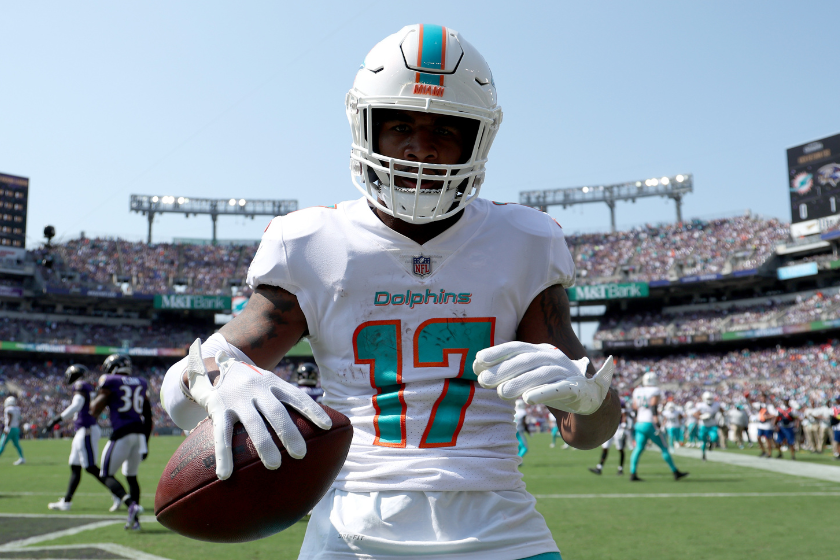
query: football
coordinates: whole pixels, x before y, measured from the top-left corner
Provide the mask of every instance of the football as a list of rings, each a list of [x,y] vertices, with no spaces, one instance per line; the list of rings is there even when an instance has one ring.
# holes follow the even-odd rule
[[[286,529],[307,514],[325,494],[344,463],[354,432],[347,416],[321,404],[332,420],[332,428],[327,431],[320,429],[288,406],[289,413],[306,441],[307,449],[305,457],[299,460],[290,457],[271,427],[266,423],[275,443],[283,454],[280,469],[269,470],[262,464],[250,439],[241,423],[235,423],[232,440],[234,471],[226,481],[216,478],[213,427],[209,418],[201,422],[182,443],[169,461],[159,481],[155,498],[155,515],[162,525],[189,538],[214,542],[241,542],[259,539]]]

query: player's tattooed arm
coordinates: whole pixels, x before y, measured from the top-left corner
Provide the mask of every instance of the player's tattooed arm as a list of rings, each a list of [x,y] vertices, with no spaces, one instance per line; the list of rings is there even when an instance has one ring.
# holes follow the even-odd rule
[[[554,345],[572,359],[579,359],[586,356],[585,349],[575,334],[572,326],[569,302],[565,289],[560,284],[545,289],[529,306],[517,330],[517,340],[534,344],[545,343]],[[565,442],[578,449],[592,449],[606,441],[615,433],[621,418],[620,400],[615,389],[611,388],[599,409],[591,415],[578,415],[555,409],[550,409],[557,420],[557,424]],[[596,370],[591,361],[587,368],[587,377],[595,376]]]
[[[295,296],[282,288],[265,285],[260,285],[255,290],[242,313],[224,326],[219,331],[229,343],[239,349],[259,367],[270,370],[274,368],[292,347],[304,336],[308,334],[306,320]],[[205,365],[212,380],[218,374],[218,367],[213,358],[205,358]]]

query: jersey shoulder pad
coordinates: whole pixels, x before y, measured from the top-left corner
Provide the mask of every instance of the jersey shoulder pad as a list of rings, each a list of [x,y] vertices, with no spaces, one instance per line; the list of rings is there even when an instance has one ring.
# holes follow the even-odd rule
[[[529,247],[529,252],[547,264],[546,279],[546,287],[557,284],[567,288],[574,285],[576,272],[573,258],[568,248],[562,227],[549,215],[533,208],[514,203],[502,204],[494,202],[481,201],[488,205],[489,220],[495,233],[507,239],[516,240],[516,244]]]

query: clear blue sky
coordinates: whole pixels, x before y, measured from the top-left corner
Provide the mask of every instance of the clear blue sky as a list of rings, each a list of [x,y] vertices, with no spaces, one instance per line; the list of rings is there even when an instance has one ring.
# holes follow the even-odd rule
[[[835,1],[573,2],[428,1],[421,4],[383,0],[352,2],[227,2],[203,1],[3,2],[0,9],[0,171],[31,178],[28,247],[38,245],[44,225],[54,224],[60,238],[78,237],[79,232],[144,239],[146,220],[128,212],[129,194],[298,199],[301,207],[328,204],[358,196],[348,178],[350,134],[342,105],[363,56],[379,40],[409,23],[439,23],[456,29],[483,53],[494,73],[505,119],[491,153],[483,197],[516,202],[520,190],[577,186],[694,172],[696,192],[685,199],[684,216],[712,217],[750,210],[789,221],[785,148],[840,131],[840,74],[837,70],[839,3]],[[674,219],[673,204],[658,198],[618,206],[618,227]],[[589,205],[551,212],[568,231],[608,230],[610,217],[605,206]],[[210,236],[210,217],[190,218],[168,215],[155,222],[155,241]],[[257,239],[268,220],[219,219],[219,238]]]

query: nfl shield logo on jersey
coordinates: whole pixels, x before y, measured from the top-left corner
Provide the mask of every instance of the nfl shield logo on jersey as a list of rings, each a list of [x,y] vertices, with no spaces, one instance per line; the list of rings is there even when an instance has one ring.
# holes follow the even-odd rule
[[[412,256],[413,268],[413,273],[418,276],[422,278],[427,276],[431,273],[432,265],[432,261],[431,257],[425,257],[422,255],[418,256]]]

